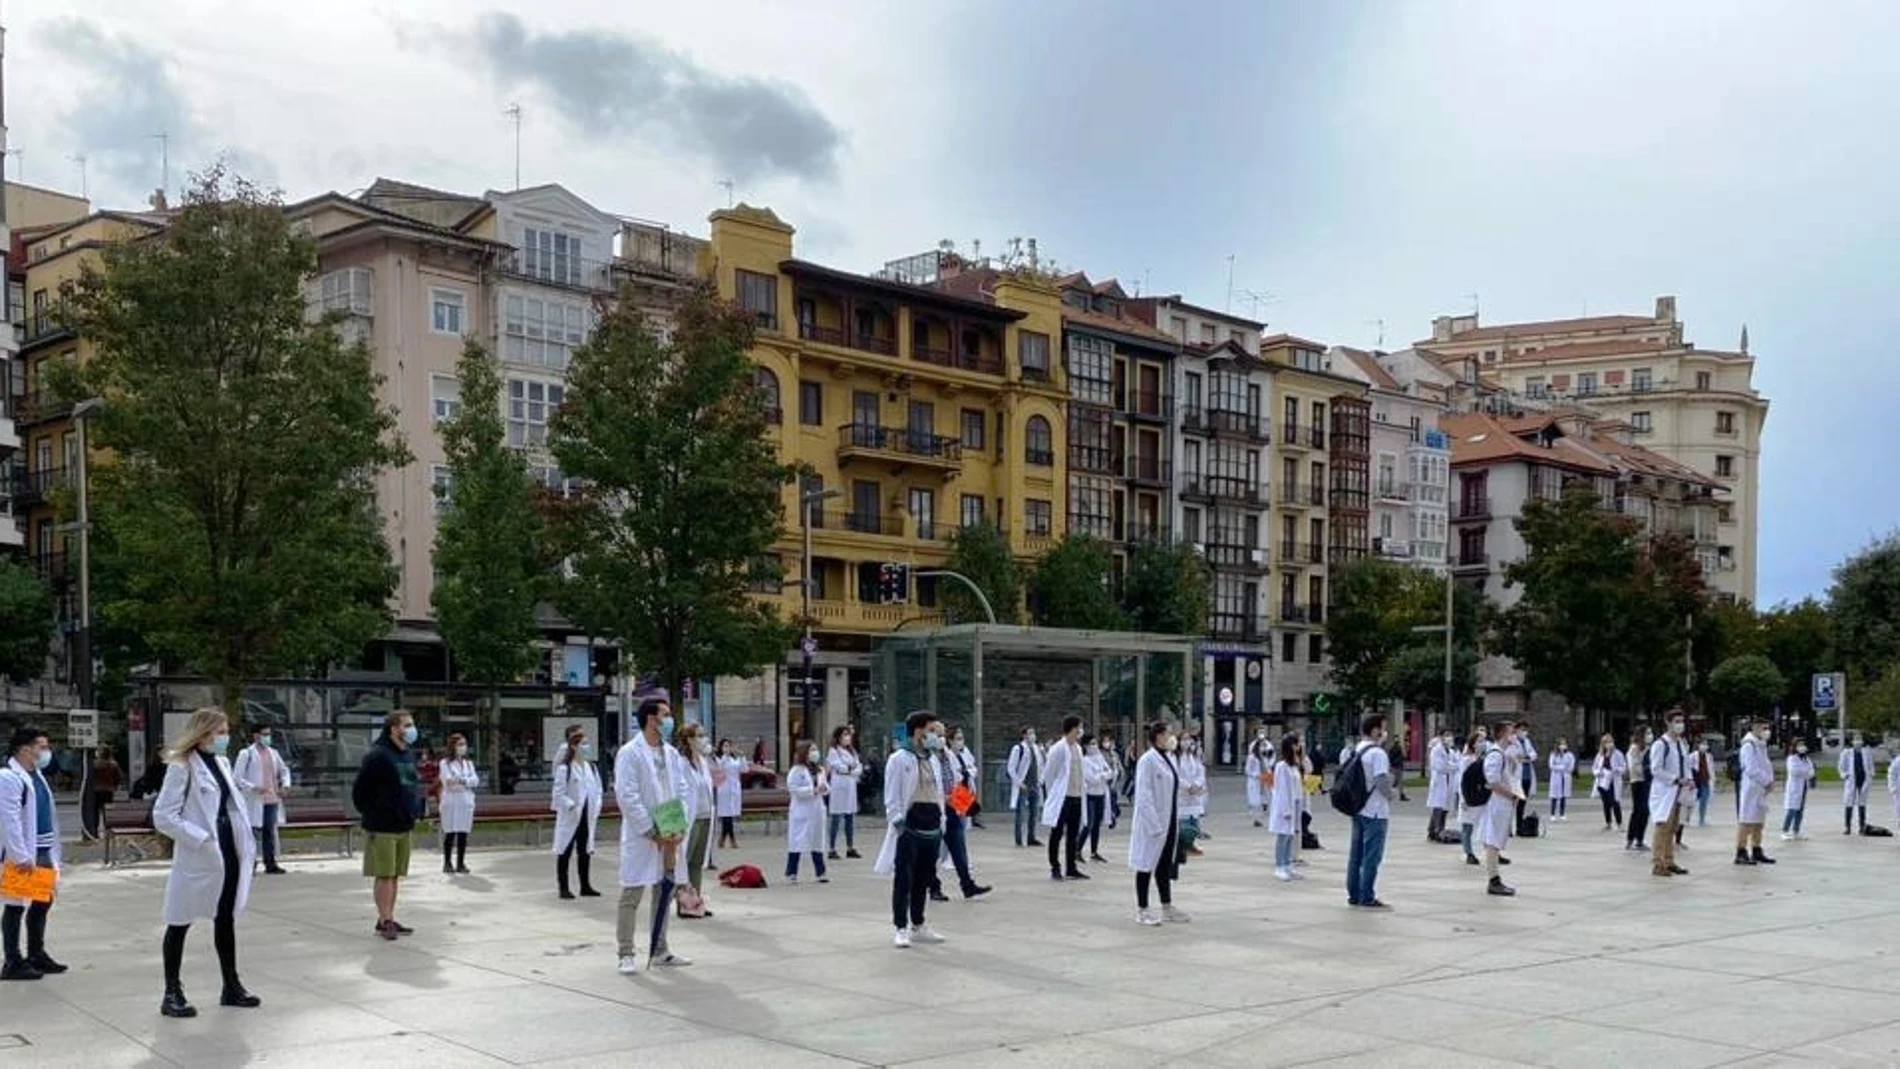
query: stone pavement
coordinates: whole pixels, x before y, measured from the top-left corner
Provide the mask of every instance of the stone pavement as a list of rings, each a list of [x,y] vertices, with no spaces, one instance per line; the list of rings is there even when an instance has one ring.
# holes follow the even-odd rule
[[[220,1010],[210,932],[192,932],[185,980],[202,1016],[178,1022],[158,1017],[161,867],[73,870],[52,926],[52,950],[75,968],[67,976],[0,987],[0,1066],[428,1066],[632,1064],[644,1065],[1273,1066],[1277,1065],[1673,1067],[1900,1064],[1900,973],[1884,967],[1900,950],[1900,839],[1843,838],[1829,806],[1812,808],[1812,841],[1767,844],[1780,866],[1741,870],[1730,865],[1732,796],[1718,796],[1721,824],[1689,833],[1688,878],[1658,881],[1584,805],[1549,838],[1514,844],[1516,899],[1490,899],[1455,847],[1426,844],[1419,794],[1397,814],[1379,889],[1391,914],[1350,912],[1343,902],[1343,823],[1328,811],[1316,819],[1327,851],[1309,854],[1308,880],[1283,886],[1270,879],[1270,840],[1239,813],[1238,783],[1221,782],[1207,857],[1192,861],[1176,896],[1194,922],[1154,929],[1135,926],[1123,833],[1109,832],[1091,883],[1050,883],[1040,853],[1013,849],[1006,815],[974,837],[980,876],[998,887],[989,899],[932,906],[947,946],[891,949],[887,883],[870,874],[870,860],[837,863],[832,884],[711,893],[714,920],[674,923],[672,944],[696,965],[624,979],[613,972],[613,897],[564,903],[554,897],[550,857],[521,849],[471,854],[472,876],[448,879],[421,850],[401,915],[419,932],[395,945],[373,938],[368,891],[350,860],[297,861],[287,877],[260,878],[239,934],[245,981],[266,1003],[260,1011]],[[775,876],[782,868],[781,840],[753,833],[741,855]],[[614,872],[610,847],[596,870]]]

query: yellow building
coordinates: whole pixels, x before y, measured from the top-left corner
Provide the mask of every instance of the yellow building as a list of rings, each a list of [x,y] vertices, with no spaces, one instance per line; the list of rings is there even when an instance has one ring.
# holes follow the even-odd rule
[[[804,484],[785,488],[786,533],[776,552],[787,584],[776,595],[789,619],[808,619],[817,642],[811,700],[815,724],[803,723],[805,682],[801,654],[788,650],[784,672],[768,673],[764,685],[783,688],[790,711],[789,738],[810,734],[848,720],[852,697],[868,686],[871,639],[907,624],[937,622],[939,581],[932,577],[913,577],[904,604],[881,600],[879,566],[892,562],[925,571],[946,564],[951,536],[964,525],[988,520],[1001,526],[1018,556],[1029,558],[1063,529],[1066,383],[1054,352],[1062,328],[1060,300],[1053,290],[1032,280],[1000,275],[982,296],[823,267],[794,257],[792,228],[767,209],[741,206],[712,213],[707,268],[720,294],[757,314],[758,330],[753,355],[783,458],[809,472]],[[808,524],[811,548],[809,614],[805,612],[803,548]]]

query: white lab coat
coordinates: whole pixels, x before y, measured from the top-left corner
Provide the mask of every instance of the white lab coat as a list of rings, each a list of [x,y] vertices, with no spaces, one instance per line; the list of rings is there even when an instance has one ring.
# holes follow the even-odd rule
[[[1273,785],[1269,794],[1267,829],[1275,835],[1297,835],[1300,831],[1300,816],[1304,793],[1301,769],[1280,761],[1273,766]]]
[[[1784,791],[1784,810],[1795,811],[1804,809],[1809,786],[1815,772],[1813,762],[1804,755],[1792,754],[1785,759],[1785,769],[1786,781]]]
[[[1267,793],[1261,782],[1262,777],[1271,770],[1273,758],[1269,755],[1265,755],[1257,748],[1251,748],[1244,767],[1247,803],[1250,811],[1257,812],[1268,805]]]
[[[1553,800],[1567,800],[1572,796],[1573,778],[1577,762],[1575,752],[1565,750],[1553,752],[1548,759],[1550,778],[1548,789],[1548,797]]]
[[[1180,775],[1173,758],[1157,749],[1149,748],[1138,760],[1135,771],[1135,786],[1129,842],[1129,869],[1135,872],[1153,872],[1164,859],[1172,860],[1177,834],[1176,824],[1169,819],[1180,789]]]
[[[16,759],[8,758],[0,768],[0,863],[20,865],[36,861],[39,832],[36,782],[42,778],[38,770],[22,766]],[[58,809],[55,801],[51,859],[57,871],[62,860],[57,820]],[[31,904],[23,899],[0,900],[8,906],[26,906]]]
[[[1592,770],[1594,775],[1593,790],[1599,792],[1608,789],[1613,799],[1621,796],[1621,785],[1627,772],[1627,760],[1620,750],[1613,749],[1607,756],[1599,751],[1593,762]]]
[[[899,825],[908,812],[912,796],[918,788],[921,762],[917,754],[905,747],[892,752],[885,763],[883,802],[887,825],[886,834],[873,867],[875,874],[891,875],[894,869],[898,843],[903,833]],[[939,793],[941,797],[944,785],[939,783]]]
[[[241,750],[233,763],[234,785],[244,798],[249,827],[262,828],[264,821],[264,802],[260,795],[263,788],[263,761],[257,751],[262,748],[254,744]],[[270,755],[276,771],[276,786],[279,797],[278,825],[284,824],[288,810],[282,796],[293,786],[291,772],[282,755],[273,751]]]
[[[787,827],[787,851],[796,854],[822,852],[826,849],[826,813],[825,800],[829,792],[828,777],[822,769],[815,770],[809,765],[799,765],[791,768],[785,780],[790,797]]]
[[[1693,787],[1683,787],[1679,781],[1692,778],[1693,773],[1689,745],[1682,740],[1665,734],[1654,741],[1650,747],[1649,813],[1652,825],[1664,825],[1671,819],[1673,812],[1682,802],[1682,793],[1693,797]]]
[[[1082,776],[1080,742],[1072,747],[1065,736],[1053,742],[1043,756],[1042,766],[1045,772],[1043,783],[1044,794],[1040,822],[1043,827],[1054,827],[1059,823],[1063,806],[1072,777],[1079,780]]]
[[[649,747],[643,735],[636,735],[619,749],[615,761],[615,792],[621,815],[619,877],[622,888],[657,886],[665,875],[662,847],[649,836],[655,826],[651,812],[666,800],[679,799],[686,804],[690,820],[691,796],[683,756],[665,742]],[[686,883],[687,843],[684,839],[676,846],[675,883]]]
[[[1876,774],[1873,756],[1865,751],[1863,747],[1849,747],[1841,751],[1837,768],[1843,783],[1843,807],[1864,807]],[[1855,753],[1860,754],[1864,766],[1865,780],[1857,788],[1853,773]]]
[[[724,772],[723,781],[716,783],[715,794],[716,816],[738,818],[743,812],[743,792],[742,775],[748,764],[744,760],[736,756],[717,758],[718,767]]]
[[[557,820],[550,852],[556,855],[563,853],[576,834],[584,836],[579,841],[579,851],[589,854],[595,853],[597,829],[603,798],[603,788],[598,770],[593,762],[577,756],[571,761],[555,763],[550,804]],[[444,798],[445,822],[447,809],[446,792]]]
[[[1085,754],[1083,764],[1084,795],[1090,797],[1105,797],[1113,777],[1113,769],[1107,757],[1098,751],[1093,754]]]
[[[1519,749],[1514,746],[1508,750],[1493,746],[1483,759],[1487,783],[1494,788],[1482,812],[1479,824],[1480,839],[1483,847],[1501,850],[1506,846],[1512,833],[1515,816],[1516,792],[1521,790],[1521,770],[1518,765]]]
[[[1458,755],[1458,770],[1457,774],[1459,786],[1457,791],[1458,821],[1461,825],[1478,823],[1482,819],[1485,810],[1483,806],[1475,808],[1468,806],[1463,799],[1462,782],[1465,771],[1475,762],[1482,759],[1476,755],[1460,751]]]
[[[1738,822],[1742,824],[1765,824],[1768,805],[1768,794],[1773,784],[1773,771],[1772,764],[1761,741],[1752,734],[1744,735],[1739,753],[1742,777],[1739,802],[1740,808]]]
[[[1514,756],[1518,764],[1520,786],[1524,787],[1526,798],[1535,798],[1537,785],[1536,766],[1539,753],[1528,735],[1518,735],[1513,739]],[[1529,779],[1528,784],[1523,781],[1527,772]]]
[[[1044,794],[1048,794],[1046,778],[1043,774],[1044,758],[1042,750],[1034,744],[1026,741],[1020,741],[1012,750],[1007,763],[1006,771],[1011,783],[1011,790],[1009,808],[1013,811],[1018,804],[1032,761],[1038,773],[1037,779],[1043,786]]]
[[[1900,821],[1900,759],[1890,762],[1887,778],[1887,784],[1893,809],[1897,821]]]
[[[224,757],[195,754],[167,764],[163,784],[151,811],[154,829],[174,841],[174,854],[163,897],[163,920],[168,926],[215,920],[226,874],[216,828],[222,792],[211,765],[231,780],[231,767]],[[238,860],[234,915],[243,913],[247,905],[256,847],[253,837],[241,831],[249,826],[244,802],[234,784],[227,809]]]
[[[1458,789],[1456,780],[1459,773],[1459,754],[1440,739],[1434,739],[1428,751],[1427,763],[1428,785],[1427,808],[1449,810],[1455,806]]]
[[[832,747],[827,754],[826,769],[829,774],[828,810],[833,814],[854,814],[858,811],[860,803],[858,788],[863,769],[863,764],[856,751]]]
[[[1207,770],[1203,759],[1199,753],[1181,753],[1176,759],[1181,781],[1179,804],[1179,817],[1184,818],[1199,818],[1205,816],[1207,796]]]
[[[438,802],[440,830],[445,833],[471,833],[476,809],[476,790],[480,783],[479,769],[470,757],[443,759],[438,766],[438,782],[440,789]]]

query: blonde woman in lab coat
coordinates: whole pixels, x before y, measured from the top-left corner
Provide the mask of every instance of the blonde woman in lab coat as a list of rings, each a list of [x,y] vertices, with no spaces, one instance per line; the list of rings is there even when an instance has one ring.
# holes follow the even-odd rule
[[[439,815],[440,830],[443,838],[444,873],[467,874],[466,851],[476,807],[475,792],[480,783],[480,776],[474,761],[469,757],[466,738],[461,733],[452,733],[447,740],[447,757],[440,762],[438,772],[440,790]]]
[[[786,779],[790,800],[787,828],[787,859],[785,875],[788,883],[797,884],[801,853],[811,854],[817,883],[828,883],[824,856],[825,842],[825,799],[829,791],[828,775],[823,766],[823,755],[813,740],[800,740],[794,748],[794,763]]]
[[[555,760],[551,801],[557,820],[552,847],[557,859],[558,892],[561,899],[573,899],[568,878],[569,857],[576,856],[581,896],[592,897],[599,895],[591,883],[591,858],[595,850],[597,828],[603,796],[601,779],[594,761],[594,745],[587,740],[585,728],[578,724],[568,727],[565,745]]]
[[[830,790],[827,803],[829,815],[828,855],[833,861],[840,858],[837,848],[840,829],[844,832],[847,858],[857,859],[863,856],[855,849],[855,816],[859,807],[858,785],[863,772],[863,764],[856,749],[854,734],[850,726],[841,726],[833,731],[831,746],[826,756],[826,768],[829,778]]]

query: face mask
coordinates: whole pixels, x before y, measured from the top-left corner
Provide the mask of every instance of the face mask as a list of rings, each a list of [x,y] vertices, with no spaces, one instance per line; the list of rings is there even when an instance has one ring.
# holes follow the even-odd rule
[[[229,735],[221,733],[213,736],[209,741],[209,749],[212,753],[221,755],[225,753],[229,744]]]
[[[1700,752],[1707,753],[1710,748],[1708,743],[1705,742],[1700,744],[1698,748]]]
[[[848,735],[841,738],[839,745],[840,748],[848,749],[852,747],[854,743],[854,738]]]
[[[819,765],[823,763],[823,758],[817,748],[813,747],[809,752],[807,758],[807,763],[811,765]]]
[[[406,745],[411,745],[415,744],[419,736],[419,732],[415,725],[412,724],[404,728],[403,734],[403,738]]]
[[[1085,754],[1092,756],[1099,754],[1099,748],[1095,743],[1090,743],[1085,748]]]
[[[1796,751],[1797,755],[1805,755],[1808,751],[1806,746],[1797,746]]]
[[[51,749],[37,750],[36,767],[42,771],[52,766],[53,756]]]
[[[965,749],[965,740],[961,737],[956,737],[951,742],[952,749],[960,752]]]
[[[661,718],[658,723],[658,729],[662,738],[669,740],[673,738],[676,729],[673,721],[669,718]]]
[[[1034,744],[1037,740],[1035,733],[1031,733],[1025,737],[1025,742],[1032,744]]]
[[[1160,741],[1160,748],[1165,752],[1173,752],[1178,748],[1179,741],[1174,735],[1164,735]]]
[[[943,738],[940,734],[933,732],[926,732],[922,737],[922,743],[925,750],[934,752],[940,750],[943,744]]]
[[[464,757],[467,753],[467,747],[463,744],[457,744],[452,751],[454,757],[459,758]]]
[[[696,749],[702,755],[709,755],[712,749],[710,743],[704,740],[699,740]],[[591,749],[591,746],[587,749]]]
[[[272,748],[274,745],[274,740],[272,736],[268,735],[264,735],[259,737],[258,743],[265,748]]]
[[[1684,724],[1680,721],[1672,721],[1669,726],[1670,733],[1674,735],[1680,735],[1684,729]]]

